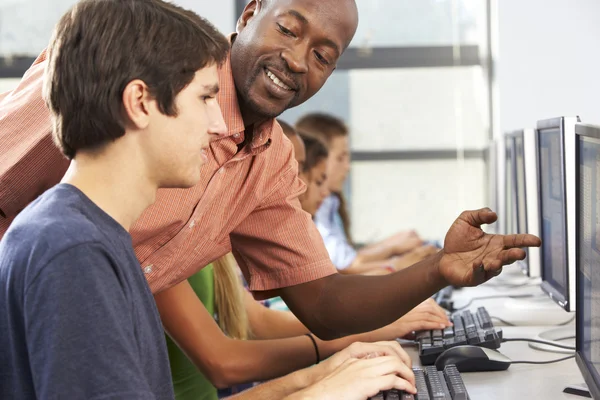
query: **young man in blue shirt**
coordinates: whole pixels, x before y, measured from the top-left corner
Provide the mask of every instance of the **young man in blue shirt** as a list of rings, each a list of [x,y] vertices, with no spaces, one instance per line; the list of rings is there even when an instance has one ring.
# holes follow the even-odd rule
[[[158,187],[191,187],[197,183],[210,138],[226,130],[216,95],[219,90],[217,68],[225,60],[230,44],[210,23],[188,11],[159,0],[83,1],[75,5],[58,23],[49,47],[43,95],[54,119],[53,139],[71,164],[61,183],[45,192],[18,215],[0,243],[0,399],[70,398],[75,399],[173,399],[173,391],[161,321],[151,292],[134,253],[128,229],[155,199]]]

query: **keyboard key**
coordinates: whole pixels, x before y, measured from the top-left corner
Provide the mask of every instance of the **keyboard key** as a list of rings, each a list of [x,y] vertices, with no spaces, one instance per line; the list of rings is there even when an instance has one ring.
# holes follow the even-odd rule
[[[455,365],[449,365],[444,368],[444,374],[448,388],[453,400],[468,400],[468,396],[467,391],[461,376]]]
[[[428,389],[424,372],[421,368],[414,368],[413,371],[415,375],[415,385],[418,393],[417,398],[420,400],[430,400]]]
[[[370,400],[385,400],[384,398],[384,394],[385,393],[381,392],[376,395],[370,398]]]
[[[449,338],[454,336],[454,330],[452,326],[448,327],[443,330],[443,337],[444,339]]]
[[[409,393],[403,392],[401,399],[402,400],[415,400],[415,399],[414,395]]]
[[[400,400],[400,392],[397,390],[393,389],[386,392],[385,395],[384,400]]]

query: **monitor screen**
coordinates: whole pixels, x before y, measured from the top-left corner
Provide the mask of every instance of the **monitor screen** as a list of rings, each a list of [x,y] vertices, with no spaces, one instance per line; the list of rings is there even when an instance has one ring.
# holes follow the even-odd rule
[[[539,143],[540,203],[542,220],[541,227],[542,245],[541,249],[542,257],[542,279],[553,288],[551,295],[560,297],[554,300],[562,302],[568,299],[567,286],[568,273],[567,262],[566,208],[565,198],[566,194],[565,185],[563,136],[560,128],[556,128],[540,130],[539,135]]]
[[[596,392],[595,398],[599,398],[598,389],[600,382],[600,139],[589,137],[579,136],[578,145],[578,168],[577,172],[578,190],[578,229],[577,236],[578,240],[577,257],[577,340],[578,362],[588,385],[592,393]],[[600,129],[597,130],[600,138]]]
[[[507,135],[505,141],[505,219],[506,223],[505,228],[505,232],[508,234],[516,233],[518,228],[517,225],[517,209],[516,192],[515,183],[516,185],[515,168],[514,139],[511,135]]]

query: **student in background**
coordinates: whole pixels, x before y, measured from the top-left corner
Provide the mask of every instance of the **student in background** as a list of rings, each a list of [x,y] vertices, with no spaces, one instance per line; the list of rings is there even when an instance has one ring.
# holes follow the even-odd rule
[[[211,136],[227,130],[216,97],[219,88],[217,68],[227,58],[228,42],[209,22],[172,4],[156,0],[86,0],[75,5],[57,24],[47,52],[48,64],[45,72],[44,96],[54,124],[52,136],[64,156],[72,162],[61,182],[28,205],[15,219],[0,243],[0,399],[173,399],[173,393],[161,321],[155,303],[132,246],[129,229],[143,211],[155,201],[158,187],[187,188],[197,184]],[[162,43],[163,49],[158,53],[152,43]]]
[[[337,118],[327,114],[313,113],[300,117],[295,126],[297,130],[320,139],[327,145],[330,154],[327,172],[330,195],[323,202],[316,214],[314,220],[322,236],[333,263],[340,272],[352,274],[359,273],[376,273],[382,269],[386,269],[392,272],[412,265],[437,252],[437,248],[430,245],[423,245],[422,239],[413,231],[402,232],[382,241],[365,246],[358,250],[354,248],[350,234],[350,220],[342,190],[350,169],[350,155],[348,139],[349,132],[345,124]]]
[[[329,154],[327,148],[323,142],[316,138],[300,134],[300,136],[304,144],[306,153],[304,166],[300,173],[300,179],[304,181],[307,186],[306,192],[299,197],[302,208],[312,216],[314,217],[316,213],[323,201],[329,194],[329,190],[327,184],[327,170]]]

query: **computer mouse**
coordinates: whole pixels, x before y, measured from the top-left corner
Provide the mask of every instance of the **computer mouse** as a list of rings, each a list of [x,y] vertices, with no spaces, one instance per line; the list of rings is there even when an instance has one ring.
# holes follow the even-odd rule
[[[512,360],[497,351],[482,347],[471,345],[461,345],[446,350],[438,356],[435,365],[438,370],[443,370],[446,365],[455,364],[459,372],[471,372],[494,371],[506,370],[511,364]]]

